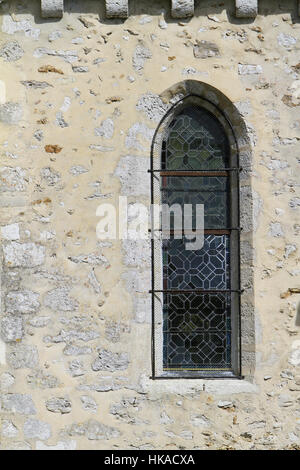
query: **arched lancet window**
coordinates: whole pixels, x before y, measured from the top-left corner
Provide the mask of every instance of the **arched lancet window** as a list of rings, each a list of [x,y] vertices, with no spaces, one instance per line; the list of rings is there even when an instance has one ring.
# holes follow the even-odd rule
[[[153,327],[152,331],[153,347],[153,377],[235,377],[240,375],[240,336],[239,317],[240,291],[239,268],[239,181],[238,154],[233,133],[229,124],[216,106],[198,97],[190,96],[178,103],[162,121],[155,136],[152,155],[152,202],[172,206],[176,204],[183,208],[185,204],[191,204],[193,208],[192,229],[196,231],[195,204],[204,204],[204,241],[201,249],[186,249],[186,233],[182,229],[180,237],[171,217],[170,237],[165,238],[163,226],[153,226],[154,239],[152,243],[153,253],[153,272],[152,283],[153,305]]]

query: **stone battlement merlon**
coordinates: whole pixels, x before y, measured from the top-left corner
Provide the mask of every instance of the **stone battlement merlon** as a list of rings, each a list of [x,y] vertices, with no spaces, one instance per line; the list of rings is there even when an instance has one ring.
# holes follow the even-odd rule
[[[129,4],[130,0],[105,0],[106,16],[108,18],[119,18],[124,19],[129,16]],[[232,0],[235,4],[235,13],[237,18],[255,18],[258,13],[259,0]],[[171,16],[174,18],[186,18],[194,16],[195,0],[171,0]],[[41,16],[44,18],[62,18],[64,11],[64,0],[41,0]],[[298,0],[298,14],[300,17],[300,0]]]

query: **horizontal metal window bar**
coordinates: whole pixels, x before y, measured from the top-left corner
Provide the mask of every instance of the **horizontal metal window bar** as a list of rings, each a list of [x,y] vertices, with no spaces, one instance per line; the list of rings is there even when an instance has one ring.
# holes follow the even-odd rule
[[[192,367],[185,367],[180,364],[174,364],[173,366],[167,367],[168,366],[163,367],[163,372],[168,372],[166,373],[173,372],[182,372],[184,371],[185,373],[209,371],[209,372],[213,371],[220,372],[220,371],[230,373],[232,369],[230,364],[227,364],[219,365],[215,367],[211,366],[212,367],[207,367],[206,368],[204,364],[200,364],[196,366]]]
[[[170,232],[171,234],[176,233],[202,233],[202,230],[191,229],[187,230],[183,229],[181,230],[177,230],[171,229],[169,230],[160,228],[156,229],[153,229],[149,228],[148,231],[151,232],[164,232],[164,231],[168,233]],[[213,231],[217,232],[224,231],[234,231],[234,230],[238,231],[242,231],[244,229],[240,227],[230,227],[228,228],[207,228],[203,229],[204,233],[206,231]]]
[[[172,236],[179,234],[186,235],[190,234],[195,235],[204,233],[206,235],[230,235],[231,230],[232,231],[239,231],[239,232],[243,229],[239,228],[230,228],[228,229],[213,229],[195,230],[197,229],[189,230],[184,230],[180,231],[180,230],[176,231],[172,230],[169,231],[160,229],[148,229],[149,234],[150,233],[154,233],[156,232]]]
[[[203,233],[206,235],[230,235],[230,230],[226,230],[220,229],[221,230],[215,229],[205,229],[204,231],[200,230],[194,230],[174,231],[170,230],[170,234],[168,231],[158,230],[153,230],[153,234],[154,232],[162,233],[166,232],[164,233],[168,236],[167,240],[169,238],[169,234],[171,236],[182,234],[182,236],[187,235],[200,235]],[[152,231],[151,229],[147,229],[150,234]]]
[[[228,234],[228,232],[233,231],[239,231],[239,232],[243,230],[243,228],[237,227],[232,227],[234,228],[218,229],[204,229],[204,234]],[[222,233],[223,232],[225,233]]]
[[[183,329],[178,329],[174,331],[172,329],[170,330],[163,330],[163,333],[174,334],[190,334],[203,333],[207,334],[216,333],[223,333],[221,334],[231,333],[231,330],[229,329],[223,329],[219,330],[217,329],[203,328],[201,329],[197,329],[186,331]]]
[[[237,171],[241,171],[244,169],[241,167],[234,167],[230,168],[211,169],[191,170],[193,169],[189,170],[176,169],[172,170],[164,169],[148,169],[148,173],[162,172],[165,173],[191,173],[195,174],[200,173],[211,173],[222,172]]]
[[[179,289],[173,290],[175,289],[166,289],[164,290],[149,290],[149,293],[154,293],[152,294],[159,293],[163,293],[178,294],[182,293],[199,294],[205,294],[224,293],[243,293],[244,289],[214,289],[209,290],[197,289],[183,290]]]
[[[214,171],[211,171],[207,172],[199,170],[198,172],[192,171],[184,172],[180,171],[176,172],[170,171],[162,171],[160,172],[160,176],[165,178],[168,177],[176,178],[177,177],[224,177],[228,178],[228,172],[223,170],[223,171],[218,170]]]
[[[223,380],[230,379],[243,380],[245,376],[239,375],[204,375],[200,375],[198,371],[198,375],[191,375],[177,376],[173,375],[159,376],[150,376],[149,378],[153,380],[168,380],[172,379],[183,380],[189,378],[187,379],[206,380]],[[202,371],[205,372],[205,370]]]
[[[228,191],[225,187],[225,189],[214,189],[216,188],[204,189],[200,188],[196,189],[186,189],[178,188],[160,187],[161,191],[170,192],[179,192],[192,193],[196,193],[198,194],[211,192],[216,193],[224,193],[224,194],[228,193]]]

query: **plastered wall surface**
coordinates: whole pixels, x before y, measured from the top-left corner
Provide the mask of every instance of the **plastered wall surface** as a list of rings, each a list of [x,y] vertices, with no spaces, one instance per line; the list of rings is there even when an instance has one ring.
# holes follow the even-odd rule
[[[295,1],[259,0],[257,17],[237,18],[235,1],[195,1],[193,17],[173,19],[169,1],[130,1],[128,18],[109,19],[104,1],[65,1],[62,18],[42,18],[40,1],[2,1],[0,7],[0,123],[1,325],[0,358],[1,414],[1,449],[71,449],[277,449],[300,448],[300,348],[299,261],[300,205],[299,182],[300,144],[300,21]],[[241,178],[241,190],[251,194],[252,220],[244,219],[247,236],[240,262],[245,273],[244,287],[252,293],[244,300],[245,313],[252,298],[253,322],[242,316],[246,363],[244,380],[151,380],[151,345],[150,249],[148,241],[100,240],[96,238],[97,207],[106,201],[118,205],[119,195],[127,196],[130,204],[150,202],[150,148],[153,134],[162,116],[196,81],[205,90],[216,89],[234,105],[246,127],[251,150],[247,154],[245,179]]]

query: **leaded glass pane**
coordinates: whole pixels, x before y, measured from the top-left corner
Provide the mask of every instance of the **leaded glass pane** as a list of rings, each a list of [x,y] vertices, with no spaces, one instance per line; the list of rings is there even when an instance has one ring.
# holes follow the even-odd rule
[[[170,170],[212,170],[225,168],[228,164],[228,141],[225,133],[221,125],[212,114],[202,108],[196,108],[191,106],[186,108],[174,118],[169,127],[167,133],[163,150],[162,161],[162,168]]]
[[[193,230],[196,222],[196,204],[204,204],[204,229],[210,229],[204,236],[204,246],[199,250],[185,249],[187,241],[178,227],[174,227],[171,216],[171,237],[163,239],[162,250],[163,274],[163,371],[216,370],[230,371],[231,367],[231,300],[235,294],[231,292],[230,259],[230,198],[229,173],[225,169],[229,168],[229,149],[228,140],[223,128],[217,119],[207,110],[187,105],[172,121],[166,133],[162,146],[162,169],[166,171],[160,176],[161,201],[170,207],[176,204],[184,208],[185,203],[193,206]],[[186,175],[180,171],[193,172]]]
[[[228,370],[231,366],[231,338],[230,295],[225,293],[203,294],[188,293],[180,294],[166,294],[164,296],[164,321],[163,326],[164,348],[164,370],[197,370],[214,368]]]
[[[193,219],[194,223],[193,228],[195,228],[195,214],[196,204],[204,204],[204,220],[205,228],[227,228],[229,223],[228,204],[228,189],[229,183],[227,177],[217,176],[174,176],[162,178],[161,188],[162,192],[162,202],[167,203],[171,206],[174,204],[181,204],[179,205],[189,204],[193,204]]]
[[[176,239],[172,238],[163,240],[163,276],[165,289],[179,289],[183,290],[188,289],[230,289],[229,246],[229,235],[205,235],[204,240],[204,247],[200,250],[185,250],[186,238]]]

